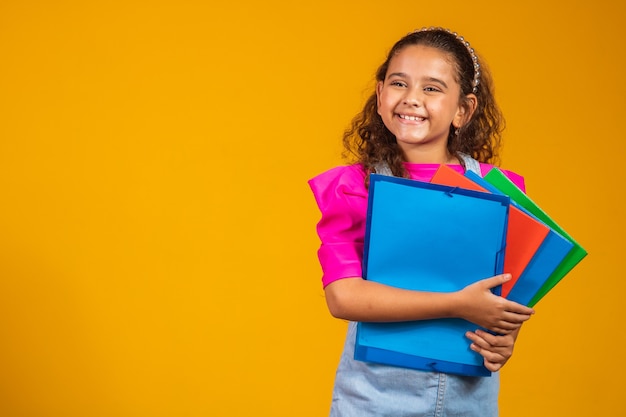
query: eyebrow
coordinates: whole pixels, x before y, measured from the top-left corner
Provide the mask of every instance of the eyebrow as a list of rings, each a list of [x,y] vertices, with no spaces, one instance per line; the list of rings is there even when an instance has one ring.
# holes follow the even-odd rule
[[[442,80],[438,78],[432,77],[426,77],[424,81],[437,83],[441,85],[445,88],[448,88],[448,85]],[[386,79],[388,79],[392,77],[408,78],[408,74],[401,72],[395,72],[397,73],[392,73],[387,76]]]

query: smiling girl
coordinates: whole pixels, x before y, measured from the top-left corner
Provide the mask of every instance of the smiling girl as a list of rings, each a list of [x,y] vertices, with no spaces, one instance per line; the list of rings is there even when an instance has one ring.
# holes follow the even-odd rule
[[[358,361],[353,358],[357,321],[387,322],[441,318],[462,318],[498,334],[477,330],[466,335],[471,349],[484,356],[484,365],[492,372],[498,371],[512,355],[515,340],[522,324],[535,312],[531,309],[493,294],[490,290],[511,278],[508,274],[487,278],[453,293],[431,293],[403,290],[362,279],[362,262],[367,206],[369,174],[377,172],[429,182],[440,164],[446,164],[461,174],[469,168],[482,176],[492,168],[499,148],[502,117],[494,99],[491,81],[472,48],[461,36],[441,28],[429,28],[410,33],[395,44],[376,74],[377,87],[344,135],[345,154],[356,158],[353,164],[334,168],[310,180],[310,185],[322,215],[317,229],[321,244],[318,254],[323,272],[322,280],[329,310],[334,317],[350,321],[347,338],[336,375],[330,416],[494,416],[498,414],[499,379],[497,372],[491,377],[468,377],[394,367]],[[502,171],[523,190],[523,177],[509,171]]]

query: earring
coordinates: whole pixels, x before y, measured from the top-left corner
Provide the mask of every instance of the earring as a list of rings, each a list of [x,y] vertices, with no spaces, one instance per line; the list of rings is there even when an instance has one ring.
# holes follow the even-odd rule
[[[456,128],[455,131],[455,136],[458,136],[460,131],[460,128]]]

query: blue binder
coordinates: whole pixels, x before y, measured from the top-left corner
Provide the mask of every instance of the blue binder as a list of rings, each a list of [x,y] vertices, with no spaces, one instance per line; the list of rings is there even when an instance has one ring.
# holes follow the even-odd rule
[[[370,182],[364,256],[364,278],[400,288],[422,291],[447,292],[457,291],[474,282],[502,273],[507,219],[510,200],[507,196],[480,192],[400,178],[371,174]],[[476,330],[478,326],[462,319],[437,319],[394,323],[358,323],[355,353],[355,359],[416,369],[474,376],[487,376],[491,374],[483,365],[483,357],[469,349],[470,342],[465,336],[466,331]]]
[[[533,298],[563,260],[572,250],[574,245],[568,240],[551,228],[542,244],[517,280],[506,298],[524,305],[529,305]],[[472,172],[467,171],[465,176],[489,191],[496,194],[504,195],[499,189],[484,179]],[[511,199],[511,204],[517,207],[536,219],[534,215]]]

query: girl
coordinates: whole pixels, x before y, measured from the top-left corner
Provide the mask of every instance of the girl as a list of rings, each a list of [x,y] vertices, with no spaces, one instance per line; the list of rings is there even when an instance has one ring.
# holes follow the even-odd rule
[[[497,402],[499,385],[498,373],[488,377],[466,377],[373,364],[354,360],[356,321],[385,322],[455,317],[465,319],[499,335],[477,330],[466,335],[471,349],[484,356],[484,365],[492,372],[498,371],[512,355],[514,343],[522,323],[529,319],[534,310],[492,294],[490,289],[511,279],[508,274],[487,278],[454,293],[430,293],[398,289],[362,279],[362,260],[369,173],[380,172],[429,182],[440,164],[447,164],[459,172],[470,169],[483,174],[493,167],[500,141],[502,118],[493,96],[491,80],[467,42],[455,33],[439,28],[429,28],[410,33],[395,44],[376,74],[376,88],[343,137],[347,153],[356,157],[356,164],[332,169],[308,181],[323,215],[317,228],[322,243],[318,253],[323,272],[323,280],[328,308],[333,316],[350,321],[347,338],[336,376],[330,416],[495,416],[498,412]],[[506,170],[507,177],[523,188],[523,177]]]

